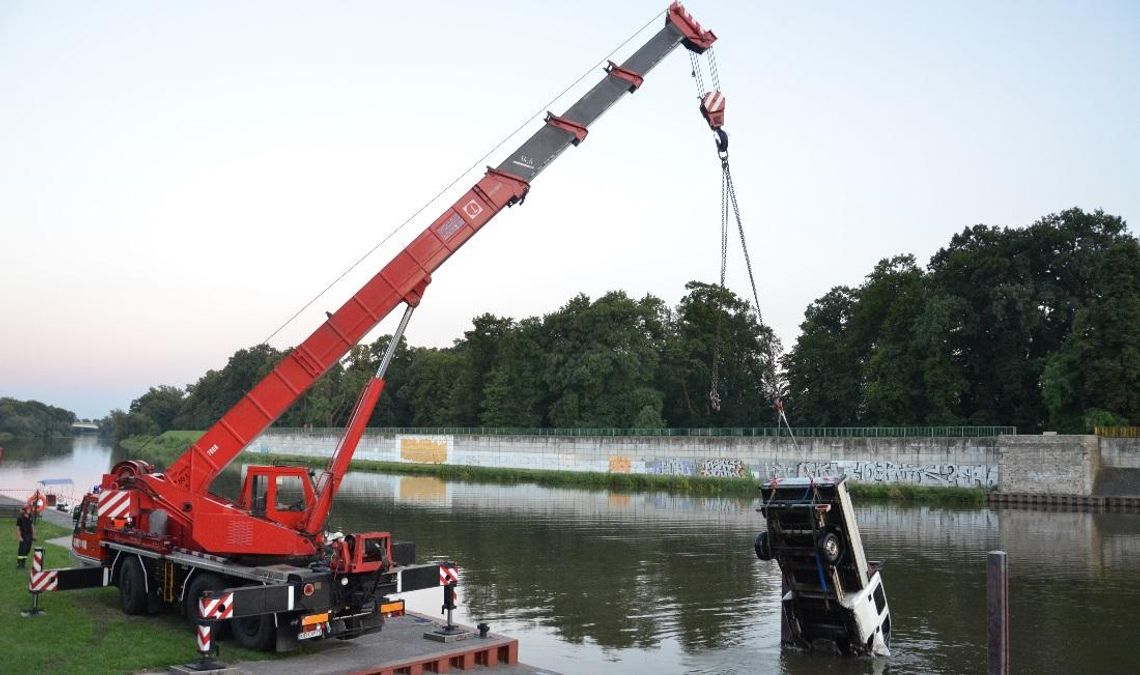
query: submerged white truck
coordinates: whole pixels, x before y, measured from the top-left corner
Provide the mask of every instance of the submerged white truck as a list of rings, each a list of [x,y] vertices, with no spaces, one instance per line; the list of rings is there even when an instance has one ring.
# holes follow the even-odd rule
[[[867,561],[845,477],[772,479],[761,486],[762,504],[759,510],[766,518],[766,529],[755,536],[754,545],[756,556],[764,561],[775,560],[780,567],[782,578],[782,613],[781,644],[787,648],[855,655],[889,656],[891,621],[880,572],[881,563]]]

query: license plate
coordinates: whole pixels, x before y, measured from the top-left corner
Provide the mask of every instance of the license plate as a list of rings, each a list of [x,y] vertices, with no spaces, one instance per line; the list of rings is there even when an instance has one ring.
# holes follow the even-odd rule
[[[313,629],[301,632],[297,635],[299,640],[303,640],[313,638],[321,637],[323,633],[322,629],[319,626]]]

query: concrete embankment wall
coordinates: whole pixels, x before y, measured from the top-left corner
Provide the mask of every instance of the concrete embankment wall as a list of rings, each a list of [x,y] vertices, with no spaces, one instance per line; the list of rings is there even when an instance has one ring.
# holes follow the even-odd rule
[[[1140,496],[1140,438],[1100,438],[1100,454],[1101,464],[1094,488],[1094,495],[1109,497],[1120,496]]]
[[[370,432],[363,437],[354,457],[361,460],[461,465],[502,468],[725,477],[816,477],[846,475],[854,480],[877,483],[902,483],[919,485],[996,488],[1000,481],[1000,438],[886,438],[800,439],[796,445],[789,438],[712,437],[585,437],[446,435],[408,435]],[[284,429],[267,431],[250,446],[253,450],[277,454],[328,457],[337,444],[337,436],[331,433],[306,433],[300,430]]]
[[[726,477],[819,477],[845,475],[854,481],[982,488],[1012,494],[1043,495],[1140,495],[1140,438],[1104,438],[1088,435],[1030,435],[981,438],[807,438],[794,443],[789,438],[695,437],[424,435],[369,432],[361,440],[355,458],[375,461],[546,470]],[[339,440],[336,432],[279,429],[267,431],[250,446],[256,451],[278,454],[328,458]]]

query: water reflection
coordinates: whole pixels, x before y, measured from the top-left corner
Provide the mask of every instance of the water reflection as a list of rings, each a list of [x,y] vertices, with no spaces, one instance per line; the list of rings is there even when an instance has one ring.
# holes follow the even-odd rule
[[[885,560],[884,578],[894,621],[893,657],[888,661],[852,661],[783,653],[779,648],[778,570],[751,555],[751,538],[761,522],[752,500],[473,484],[443,481],[430,477],[352,473],[347,476],[329,523],[346,531],[389,530],[399,539],[416,540],[420,560],[452,558],[459,562],[462,580],[459,621],[485,620],[520,639],[522,660],[566,673],[623,672],[766,673],[982,673],[985,661],[985,555],[988,550],[1005,549],[1010,555],[1012,660],[1015,672],[1140,672],[1140,651],[1135,645],[1134,604],[1140,597],[1140,515],[907,507],[865,503],[856,508],[869,558]],[[34,483],[43,477],[71,477],[78,485],[93,482],[111,465],[112,452],[92,441],[8,453],[0,467],[0,486]],[[426,590],[408,598],[411,608],[438,616],[442,594]],[[236,494],[241,475],[236,468],[220,476],[213,488],[222,494]]]
[[[894,657],[887,663],[842,661],[779,652],[778,574],[773,565],[756,560],[749,549],[760,519],[751,500],[552,489],[528,485],[495,486],[447,483],[430,488],[436,501],[402,499],[401,477],[353,474],[346,482],[332,520],[351,530],[381,527],[417,541],[421,557],[455,557],[463,570],[465,617],[487,620],[521,638],[525,660],[569,672],[640,668],[661,672],[975,672],[984,668],[985,592],[984,564],[986,551],[1002,548],[1011,554],[1014,665],[1025,672],[1120,672],[1120,665],[1138,659],[1132,639],[1131,601],[1140,599],[1140,517],[1130,515],[946,509],[878,504],[857,507],[869,557],[886,561],[885,579],[895,621]],[[438,612],[438,598],[421,601],[423,611]],[[1101,621],[1088,623],[1090,603]]]
[[[49,478],[68,478],[74,482],[73,495],[63,488],[56,488],[56,492],[68,496],[81,497],[82,493],[101,480],[102,475],[111,467],[112,449],[107,443],[95,436],[85,436],[72,439],[25,440],[19,439],[4,443],[3,457],[0,461],[0,494],[17,498],[24,498],[36,489],[38,481]]]

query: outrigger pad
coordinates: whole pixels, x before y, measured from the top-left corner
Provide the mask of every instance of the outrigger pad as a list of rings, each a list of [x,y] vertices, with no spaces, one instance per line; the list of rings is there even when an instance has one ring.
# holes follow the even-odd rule
[[[880,572],[881,563],[867,563],[845,477],[811,479],[805,478],[773,479],[761,486],[762,505],[760,510],[766,521],[766,530],[756,536],[757,557],[773,560],[779,565],[782,577],[782,645],[788,648],[836,653],[851,656],[865,655],[888,656],[891,624]]]

